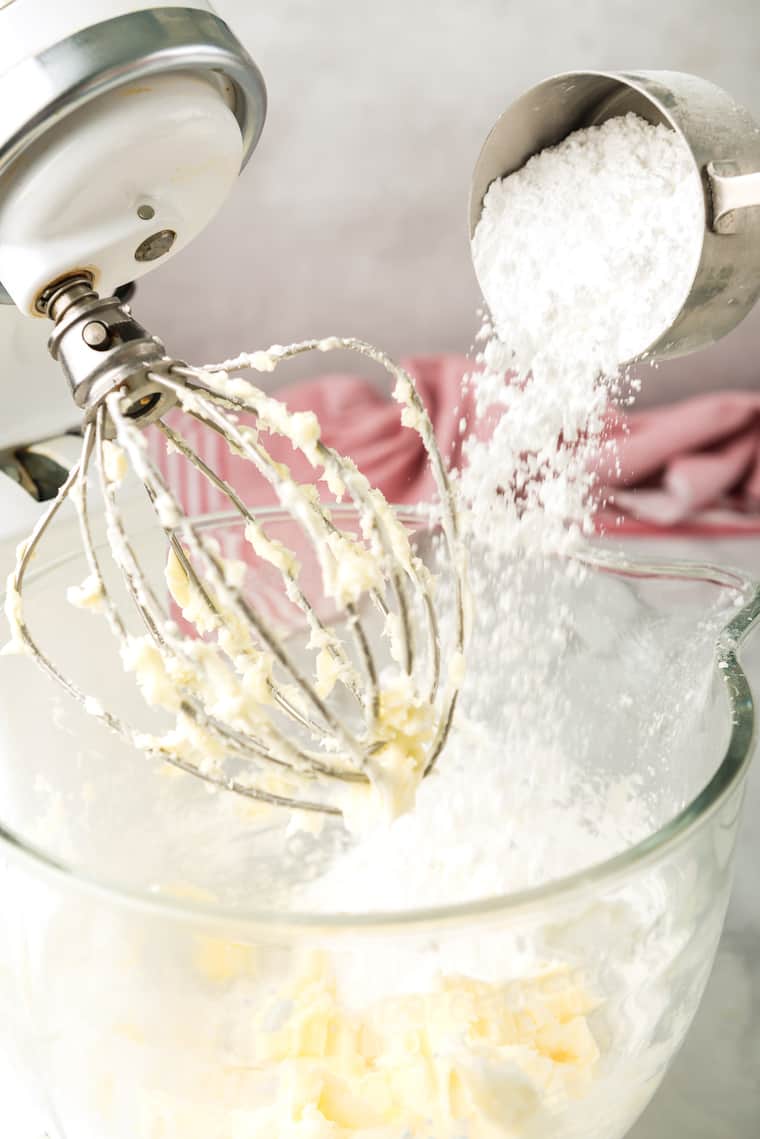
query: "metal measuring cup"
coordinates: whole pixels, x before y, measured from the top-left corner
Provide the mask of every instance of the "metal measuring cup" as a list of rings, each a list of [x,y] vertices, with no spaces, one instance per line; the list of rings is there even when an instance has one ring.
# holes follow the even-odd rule
[[[653,124],[663,123],[679,134],[692,154],[695,178],[701,183],[704,211],[704,226],[700,259],[688,295],[674,321],[639,357],[662,359],[687,354],[722,337],[740,322],[760,297],[760,129],[750,114],[720,88],[702,78],[684,73],[665,71],[619,72],[567,72],[548,79],[526,92],[501,115],[485,141],[476,164],[471,185],[469,226],[471,239],[480,218],[484,196],[492,181],[520,169],[532,155],[563,140],[571,132],[632,111]]]

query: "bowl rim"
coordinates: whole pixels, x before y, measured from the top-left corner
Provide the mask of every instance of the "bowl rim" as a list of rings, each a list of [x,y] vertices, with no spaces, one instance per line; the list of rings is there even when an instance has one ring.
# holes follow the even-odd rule
[[[742,642],[760,622],[760,582],[738,570],[685,560],[629,559],[620,552],[589,546],[571,556],[580,563],[620,577],[693,581],[745,593],[748,599],[720,631],[714,645],[714,670],[726,690],[732,729],[723,756],[714,773],[698,794],[664,825],[613,856],[572,873],[529,888],[446,905],[373,912],[305,912],[232,907],[184,896],[128,887],[113,878],[59,858],[6,826],[0,813],[0,847],[45,874],[73,881],[76,885],[127,906],[155,911],[179,919],[256,929],[257,936],[264,934],[358,934],[419,933],[421,929],[491,920],[561,902],[614,884],[633,869],[638,870],[669,854],[701,828],[741,784],[749,768],[757,729],[752,688],[737,655]],[[78,557],[80,550],[60,555],[29,573],[30,583]],[[407,522],[429,524],[430,516],[424,507],[395,506],[400,517]],[[237,519],[235,514],[220,511],[193,519],[198,525],[209,526]],[[256,516],[271,522],[291,520],[287,511],[272,506],[259,508]],[[332,513],[357,514],[353,505],[331,505]]]

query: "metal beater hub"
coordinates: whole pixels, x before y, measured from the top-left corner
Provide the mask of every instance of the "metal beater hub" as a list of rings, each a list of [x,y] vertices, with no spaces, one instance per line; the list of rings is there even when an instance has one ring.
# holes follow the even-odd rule
[[[176,403],[176,398],[150,378],[151,373],[166,374],[176,361],[167,356],[163,343],[144,328],[134,317],[128,305],[116,297],[101,298],[94,290],[88,274],[77,274],[55,284],[42,294],[38,302],[38,310],[47,314],[55,324],[47,345],[51,355],[62,367],[76,404],[85,411],[85,421],[91,419],[95,411],[111,392],[120,389],[135,396],[134,402],[126,408],[125,414],[146,424],[158,418]]]

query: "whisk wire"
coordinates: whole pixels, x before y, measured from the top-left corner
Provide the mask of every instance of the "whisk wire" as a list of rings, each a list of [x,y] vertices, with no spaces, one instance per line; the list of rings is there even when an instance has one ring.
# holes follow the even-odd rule
[[[366,694],[362,693],[358,675],[341,642],[320,619],[300,587],[295,572],[288,564],[279,564],[278,569],[284,581],[287,596],[303,613],[312,632],[340,666],[339,681],[343,683],[354,698],[363,706],[367,704]],[[183,455],[224,497],[241,517],[247,527],[253,527],[258,534],[264,535],[258,521],[231,485],[213,470],[187,443],[180,434],[160,419],[157,425],[171,446]],[[186,573],[190,572],[181,544],[175,537],[173,543],[177,556],[184,560],[183,567]],[[373,665],[370,658],[370,674],[376,684]]]
[[[395,546],[389,534],[387,521],[381,518],[371,498],[369,486],[352,462],[318,440],[314,442],[315,455],[330,474],[347,489],[357,507],[368,537],[375,540],[375,556],[391,567],[389,579],[398,617],[399,646],[397,654],[407,674],[411,675],[414,663],[414,637],[404,573],[395,568],[394,553],[398,553],[398,544],[408,545],[406,531],[399,527]],[[277,464],[260,444],[251,441],[233,425],[230,431],[227,419],[215,414],[213,405],[217,404],[257,415],[266,429],[278,429],[262,412],[262,400],[241,398],[210,389],[202,374],[186,367],[172,369],[183,375],[194,394],[190,404],[182,389],[176,389],[178,397],[192,417],[224,434],[230,446],[252,460],[286,506],[293,490],[293,482],[281,464]],[[334,526],[329,512],[320,502],[308,500],[298,519],[318,549],[329,549],[329,536],[342,539],[340,531]],[[417,588],[422,587],[414,560],[405,548],[402,566],[414,581]],[[386,621],[389,611],[378,588],[369,588],[370,599]],[[355,626],[362,641],[362,652],[371,655],[369,643],[361,628],[361,620],[354,612]],[[379,714],[376,693],[372,706],[375,717]],[[293,445],[306,452],[311,462],[315,459],[294,439]],[[202,412],[210,405],[210,419]],[[433,629],[430,635],[432,642],[437,638]]]
[[[124,417],[117,405],[118,399],[109,397],[107,405],[116,429],[116,438],[124,448],[146,486],[153,492],[158,520],[168,538],[177,531],[212,586],[215,597],[214,608],[221,624],[227,631],[233,622],[235,629],[253,630],[260,643],[283,668],[361,769],[365,753],[359,743],[337,719],[293,660],[277,635],[258,614],[238,588],[226,581],[222,561],[201,532],[183,513],[176,498],[157,469],[148,459],[143,446],[144,438],[140,430]],[[279,686],[272,686],[271,690],[274,700],[294,719],[300,719],[300,713],[285,696]],[[315,734],[324,734],[324,729],[310,718],[308,725]],[[281,737],[281,742],[297,758],[299,754]],[[337,769],[324,764],[330,774],[337,774]],[[196,588],[197,576],[193,570],[192,587]],[[221,602],[224,606],[224,613],[218,612]],[[172,521],[167,522],[166,513]]]

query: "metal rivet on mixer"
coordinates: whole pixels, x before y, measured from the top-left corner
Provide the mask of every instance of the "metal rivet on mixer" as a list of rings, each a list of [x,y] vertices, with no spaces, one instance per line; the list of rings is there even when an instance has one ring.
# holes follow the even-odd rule
[[[150,204],[141,204],[137,210],[137,216],[142,220],[151,220],[155,215],[155,210]]]
[[[82,332],[82,338],[88,346],[94,349],[103,349],[107,347],[110,341],[110,333],[106,325],[99,321],[92,321],[86,324]]]
[[[170,229],[164,229],[156,232],[144,240],[137,248],[134,255],[136,260],[142,262],[147,262],[155,260],[164,255],[170,250],[176,239],[177,233]]]

